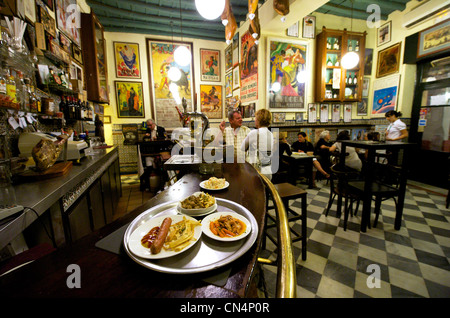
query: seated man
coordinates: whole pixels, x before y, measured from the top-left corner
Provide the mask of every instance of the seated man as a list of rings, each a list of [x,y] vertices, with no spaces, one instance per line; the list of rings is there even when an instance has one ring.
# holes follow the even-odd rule
[[[146,133],[144,137],[144,141],[147,141],[152,140],[150,141],[159,140],[163,140],[167,138],[165,128],[156,125],[154,120],[152,119],[148,119],[147,122],[147,128]]]
[[[296,141],[293,143],[291,147],[292,151],[297,152],[303,152],[305,153],[314,151],[314,147],[313,144],[306,139],[306,133],[304,132],[299,132],[298,135],[298,141]]]

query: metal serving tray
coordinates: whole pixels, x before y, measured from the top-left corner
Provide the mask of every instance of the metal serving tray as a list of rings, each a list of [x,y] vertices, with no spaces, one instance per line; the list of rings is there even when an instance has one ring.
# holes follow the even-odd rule
[[[220,212],[232,211],[241,214],[250,221],[252,229],[251,233],[241,240],[230,242],[225,242],[212,239],[203,234],[195,245],[184,252],[174,256],[163,259],[153,260],[141,258],[133,254],[130,250],[128,244],[131,234],[142,224],[155,217],[175,215],[180,214],[177,209],[178,200],[161,204],[151,208],[142,213],[131,222],[124,235],[123,242],[124,248],[129,257],[137,263],[143,266],[156,271],[175,274],[199,273],[215,269],[230,263],[237,259],[250,249],[256,240],[258,233],[258,226],[256,220],[251,212],[240,204],[224,199],[216,198],[216,202],[218,206],[217,211]],[[195,217],[200,221],[204,218],[202,217]]]

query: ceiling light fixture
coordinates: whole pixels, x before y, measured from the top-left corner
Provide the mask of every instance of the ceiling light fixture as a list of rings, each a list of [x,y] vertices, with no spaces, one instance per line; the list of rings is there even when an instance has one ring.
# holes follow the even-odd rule
[[[225,6],[225,0],[195,0],[195,3],[197,10],[201,16],[208,20],[213,20],[217,18],[221,15],[224,10]]]
[[[190,64],[192,56],[190,51],[186,46],[180,45],[175,49],[174,54],[174,59],[177,64],[181,66],[186,66]],[[182,42],[182,37],[183,33],[182,28],[182,19],[181,4],[181,0],[179,1],[180,19],[180,26],[181,40]]]
[[[346,69],[351,69],[355,67],[359,62],[359,56],[357,53],[353,52],[347,52],[342,58],[341,63],[342,67]],[[351,14],[351,31],[352,31],[353,11],[353,0],[351,0],[352,5]],[[348,42],[347,45],[348,47]]]

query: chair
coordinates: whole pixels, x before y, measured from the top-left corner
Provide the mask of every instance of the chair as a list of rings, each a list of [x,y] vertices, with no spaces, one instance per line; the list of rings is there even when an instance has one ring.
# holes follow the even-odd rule
[[[287,215],[288,223],[298,221],[296,220],[301,220],[301,234],[291,227],[290,230],[292,234],[291,239],[292,242],[302,241],[302,259],[306,261],[307,249],[307,204],[307,192],[304,190],[289,183],[282,183],[278,184],[273,184],[282,201]],[[276,226],[278,220],[268,213],[266,213],[265,226],[265,235],[263,238],[263,249],[265,249],[266,243],[266,238],[269,238],[277,246],[277,239],[267,230]],[[302,200],[301,214],[298,213],[290,208],[289,205],[290,200],[294,200],[299,198]],[[267,210],[275,209],[274,206],[267,205]],[[268,224],[268,219],[269,219],[274,223]],[[268,198],[267,196],[267,202],[269,202]]]
[[[325,215],[328,216],[329,211],[334,200],[337,195],[338,199],[337,206],[337,211],[336,215],[339,219],[341,215],[342,201],[344,198],[344,232],[347,228],[348,215],[350,214],[353,216],[353,203],[356,201],[357,205],[354,211],[355,216],[359,206],[359,202],[361,198],[356,192],[351,190],[348,185],[349,181],[354,180],[359,178],[359,173],[358,171],[345,166],[344,169],[337,164],[335,164],[330,167],[331,172],[330,177],[330,195],[328,205],[326,210]]]

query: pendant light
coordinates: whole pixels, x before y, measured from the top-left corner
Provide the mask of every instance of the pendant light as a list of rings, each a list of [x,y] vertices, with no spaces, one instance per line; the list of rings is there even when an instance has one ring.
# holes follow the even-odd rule
[[[217,18],[221,15],[224,10],[225,6],[225,0],[195,0],[195,5],[197,9],[197,10],[201,16],[208,20],[213,20]]]
[[[174,52],[174,59],[177,64],[181,66],[186,66],[190,64],[192,55],[191,54],[190,50],[185,46],[181,45],[180,44]],[[182,21],[181,4],[181,0],[179,2],[180,8],[179,6],[180,14],[180,25],[181,41],[182,39]]]
[[[351,69],[355,67],[359,62],[359,56],[357,53],[353,52],[347,52],[342,58],[341,63],[342,67],[346,69]],[[352,5],[351,14],[351,30],[352,32],[353,12],[353,0],[351,0]]]

